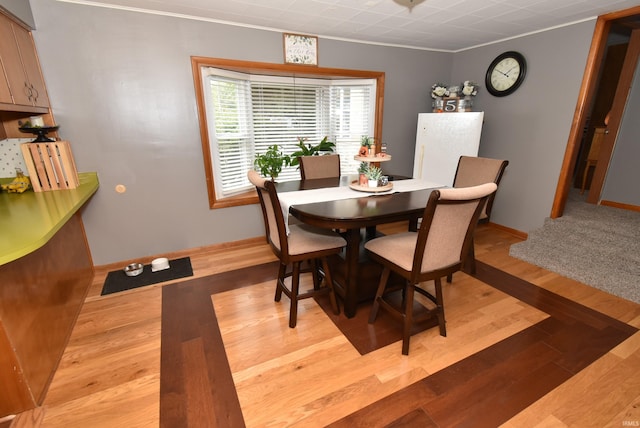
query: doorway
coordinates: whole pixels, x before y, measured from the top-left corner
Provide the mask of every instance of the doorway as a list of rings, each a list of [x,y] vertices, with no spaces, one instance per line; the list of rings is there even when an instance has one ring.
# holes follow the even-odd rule
[[[597,20],[581,88],[579,94],[573,121],[556,191],[552,208],[551,218],[562,217],[569,193],[573,185],[576,170],[581,168],[585,158],[584,147],[581,153],[582,142],[589,139],[590,130],[593,125],[589,123],[600,80],[602,66],[606,58],[609,36],[624,27],[630,32],[640,33],[640,6],[631,9],[600,16]],[[624,102],[617,101],[612,105],[611,119],[608,126],[610,132],[605,137],[600,153],[600,165],[596,165],[591,182],[595,192],[590,192],[587,202],[597,203],[606,174],[608,163],[611,157],[617,133],[624,107]],[[637,57],[631,66],[631,61],[623,63],[618,80],[627,79],[631,82],[637,61]],[[628,49],[638,49],[631,40]]]

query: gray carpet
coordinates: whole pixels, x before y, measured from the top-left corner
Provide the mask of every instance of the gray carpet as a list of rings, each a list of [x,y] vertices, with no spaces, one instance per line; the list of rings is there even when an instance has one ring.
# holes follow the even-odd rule
[[[587,204],[577,190],[572,190],[563,217],[556,219],[546,218],[543,227],[530,233],[526,241],[511,246],[509,255],[631,301],[640,303],[640,213],[616,208]]]

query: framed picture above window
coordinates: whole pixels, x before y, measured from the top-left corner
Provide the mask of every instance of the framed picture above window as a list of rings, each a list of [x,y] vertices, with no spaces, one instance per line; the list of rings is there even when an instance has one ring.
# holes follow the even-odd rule
[[[302,34],[283,33],[284,58],[286,64],[318,65],[318,38],[315,36],[301,35]]]

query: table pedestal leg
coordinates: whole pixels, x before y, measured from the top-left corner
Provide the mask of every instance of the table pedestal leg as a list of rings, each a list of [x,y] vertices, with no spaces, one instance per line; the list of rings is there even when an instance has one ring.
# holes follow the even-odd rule
[[[358,301],[358,264],[359,260],[360,234],[360,228],[355,229],[348,229],[346,235],[347,244],[346,247],[345,259],[346,265],[344,291],[344,313],[349,318],[355,317]]]

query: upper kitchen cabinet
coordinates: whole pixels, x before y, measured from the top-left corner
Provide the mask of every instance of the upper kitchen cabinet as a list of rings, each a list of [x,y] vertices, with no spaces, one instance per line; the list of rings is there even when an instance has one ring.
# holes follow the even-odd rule
[[[2,67],[3,74],[0,78],[0,110],[19,111],[29,111],[40,112],[40,108],[49,108],[49,101],[33,40],[29,31],[0,12],[0,63]]]

